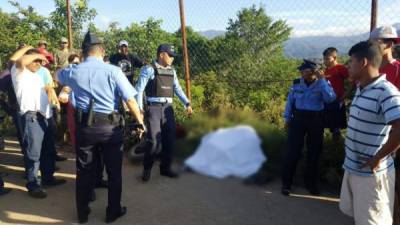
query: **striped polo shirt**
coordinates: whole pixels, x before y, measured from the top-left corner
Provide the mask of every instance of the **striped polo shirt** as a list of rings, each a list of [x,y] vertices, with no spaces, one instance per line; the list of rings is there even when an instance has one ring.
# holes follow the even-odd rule
[[[345,143],[345,150],[346,154],[343,168],[347,171],[354,174],[362,176],[373,176],[374,174],[370,168],[361,168],[365,161],[363,158],[371,158],[376,154],[387,141],[391,127],[390,122],[400,118],[400,93],[394,85],[387,81],[385,75],[381,75],[377,80],[362,89],[358,88],[351,105],[346,138]],[[375,174],[379,174],[389,169],[393,169],[394,165],[393,159],[390,155],[382,160]]]

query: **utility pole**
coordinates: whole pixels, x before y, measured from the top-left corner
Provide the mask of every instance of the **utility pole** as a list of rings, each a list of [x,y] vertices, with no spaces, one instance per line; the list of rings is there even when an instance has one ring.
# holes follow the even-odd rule
[[[72,24],[71,15],[70,4],[70,0],[66,0],[67,14],[67,22],[68,38],[68,48],[71,50],[73,47],[72,30]]]
[[[183,0],[179,0],[180,16],[181,24],[182,42],[183,52],[184,68],[185,76],[186,90],[186,94],[190,101],[191,101],[190,82],[190,77],[189,58],[187,46],[186,31],[185,19],[184,12],[184,5]]]

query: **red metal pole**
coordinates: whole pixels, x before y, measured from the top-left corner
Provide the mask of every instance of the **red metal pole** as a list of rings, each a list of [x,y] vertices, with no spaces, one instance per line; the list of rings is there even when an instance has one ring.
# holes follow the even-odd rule
[[[73,47],[72,30],[72,21],[71,17],[70,2],[69,0],[66,0],[67,14],[67,23],[68,35],[68,39],[69,49],[72,49]]]
[[[371,31],[376,28],[377,24],[378,4],[378,0],[371,0],[371,18],[370,31]]]
[[[184,12],[184,7],[183,0],[179,0],[180,16],[181,23],[182,41],[183,50],[184,70],[185,74],[186,90],[186,94],[190,101],[191,101],[190,82],[189,58],[187,46],[186,31],[185,19]]]

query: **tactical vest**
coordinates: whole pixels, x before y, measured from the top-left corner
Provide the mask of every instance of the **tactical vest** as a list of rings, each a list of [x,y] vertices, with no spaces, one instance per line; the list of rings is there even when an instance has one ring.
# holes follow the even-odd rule
[[[174,94],[174,69],[172,68],[167,69],[163,68],[157,68],[153,63],[152,66],[154,69],[154,79],[150,80],[146,86],[145,91],[147,97],[167,97],[172,98]]]

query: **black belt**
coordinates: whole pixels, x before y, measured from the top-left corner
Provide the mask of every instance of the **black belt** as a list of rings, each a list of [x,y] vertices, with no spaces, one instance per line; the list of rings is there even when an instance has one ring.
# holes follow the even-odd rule
[[[323,111],[318,111],[302,110],[294,110],[293,115],[296,117],[319,117],[323,116]]]
[[[164,102],[153,102],[147,101],[147,105],[151,106],[155,105],[156,106],[163,106],[169,104],[170,104],[170,103],[166,101]]]
[[[93,124],[103,124],[105,125],[114,124],[116,125],[120,123],[121,119],[121,114],[117,112],[114,112],[110,114],[101,113],[97,112],[94,112],[93,117]],[[89,118],[89,114],[87,113],[82,113],[82,115],[75,115],[76,122],[79,124],[87,124]],[[81,118],[77,118],[80,116],[81,116]]]

